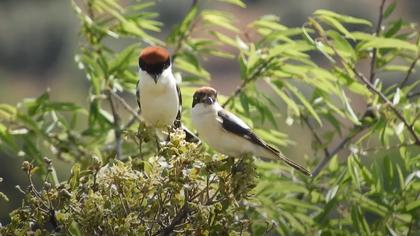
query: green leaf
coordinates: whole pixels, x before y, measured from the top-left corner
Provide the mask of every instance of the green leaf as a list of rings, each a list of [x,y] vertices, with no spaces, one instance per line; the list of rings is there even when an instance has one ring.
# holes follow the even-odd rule
[[[349,42],[341,35],[334,31],[328,31],[328,36],[332,39],[335,46],[340,55],[345,58],[349,58],[353,61],[355,61],[357,58],[356,52]]]
[[[322,122],[320,118],[312,106],[307,100],[303,94],[295,87],[289,83],[284,83],[285,86],[301,101],[304,106],[320,125],[322,126]]]
[[[210,10],[206,10],[201,13],[202,18],[204,21],[213,25],[219,26],[228,30],[235,32],[239,32],[239,31],[236,27],[232,25],[232,21],[231,20],[228,16],[227,13],[223,12]]]
[[[180,24],[173,29],[170,34],[168,38],[168,41],[173,44],[174,44],[183,37],[190,28],[190,27],[192,23],[196,18],[198,13],[198,9],[197,5],[199,4],[195,4],[191,7],[189,11]]]
[[[200,66],[197,67],[197,64],[195,60],[192,59],[194,58],[187,56],[179,56],[181,57],[177,57],[177,60],[175,65],[176,67],[177,68],[196,76],[198,76],[205,79],[210,79],[210,74]]]
[[[294,99],[289,98],[281,88],[282,87],[282,83],[275,82],[275,86],[270,80],[266,79],[265,80],[267,83],[276,93],[288,106],[288,108],[292,109],[297,116],[301,115],[300,114],[299,108],[297,104],[292,100]],[[281,87],[280,85],[281,83]]]
[[[343,34],[347,37],[349,38],[354,39],[351,33],[337,20],[335,18],[324,15],[320,15],[319,18],[321,21],[333,27]]]
[[[228,36],[224,34],[214,31],[210,31],[211,34],[215,36],[218,40],[227,45],[234,47],[238,46],[237,45],[236,41]]]
[[[243,8],[246,8],[246,4],[244,3],[240,0],[219,0],[217,1],[229,3]]]
[[[380,203],[374,201],[366,196],[363,195],[358,192],[353,192],[352,195],[353,201],[358,203],[360,207],[365,209],[376,214],[381,217],[384,217],[389,213],[388,210],[387,206],[385,206]]]
[[[132,45],[128,47],[116,55],[115,59],[110,62],[109,71],[110,74],[114,74],[115,72],[120,71],[126,70],[128,65],[134,60],[136,54],[135,51],[138,47],[137,45]]]
[[[270,30],[267,32],[279,31],[283,31],[288,29],[287,27],[279,23],[279,17],[278,17],[274,15],[266,15],[251,23],[250,26],[257,29],[266,29]]]
[[[326,16],[334,18],[339,21],[342,22],[352,24],[359,24],[363,25],[372,26],[372,24],[370,21],[363,19],[345,15],[340,14],[327,10],[321,9],[314,11],[314,15],[321,16]]]
[[[363,215],[363,213],[360,207],[358,206],[353,206],[351,212],[351,216],[352,222],[353,224],[361,235],[371,235],[369,225]]]
[[[363,50],[369,50],[372,48],[388,48],[403,49],[411,51],[415,53],[417,53],[417,46],[406,41],[394,38],[373,37],[367,41],[362,43],[358,45],[358,49],[362,51]]]
[[[342,89],[341,97],[345,105],[345,107],[350,119],[354,124],[359,125],[361,124],[357,116],[353,110],[348,100],[347,96],[343,90]]]
[[[409,202],[405,207],[406,211],[410,212],[414,212],[420,208],[420,199],[417,199],[417,200]]]
[[[15,107],[7,104],[0,104],[0,121],[2,118],[6,119],[10,119],[15,115],[17,111]]]
[[[401,28],[403,24],[403,20],[401,19],[398,20],[390,24],[389,25],[388,29],[384,32],[384,36],[388,38],[393,36],[397,33],[398,33]]]
[[[392,3],[388,5],[388,6],[385,10],[383,14],[383,16],[385,19],[389,17],[394,11],[395,10],[397,5],[397,1],[393,1]]]
[[[403,65],[387,65],[381,68],[382,71],[397,72],[401,72],[406,73],[409,68],[409,66]]]

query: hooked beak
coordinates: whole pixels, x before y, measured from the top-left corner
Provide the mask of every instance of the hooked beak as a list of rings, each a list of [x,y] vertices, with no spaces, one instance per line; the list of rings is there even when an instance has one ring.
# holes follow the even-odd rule
[[[156,85],[159,77],[159,75],[158,74],[151,74],[151,76],[153,79],[155,83]]]
[[[214,101],[213,100],[211,97],[207,97],[204,102],[209,105],[213,104]]]

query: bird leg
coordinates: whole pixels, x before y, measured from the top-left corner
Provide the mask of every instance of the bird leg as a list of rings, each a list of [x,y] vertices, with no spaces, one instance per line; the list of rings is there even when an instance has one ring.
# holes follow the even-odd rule
[[[239,160],[233,164],[231,169],[233,173],[242,172],[244,169],[244,158],[240,157],[242,158],[239,158]]]

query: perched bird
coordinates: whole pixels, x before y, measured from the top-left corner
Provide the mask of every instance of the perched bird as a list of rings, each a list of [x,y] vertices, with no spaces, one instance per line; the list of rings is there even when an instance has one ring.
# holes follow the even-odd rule
[[[181,120],[181,116],[182,98],[180,89],[172,72],[172,68],[170,54],[165,48],[154,46],[149,46],[142,50],[139,57],[139,79],[136,90],[137,100],[140,110],[140,114],[144,120],[147,126],[157,128],[163,130],[168,127],[178,128],[182,127]],[[186,134],[187,141],[196,141],[199,139],[184,127],[183,128]],[[163,140],[162,135],[158,135]]]
[[[230,156],[237,157],[246,154],[252,154],[259,157],[274,159],[280,159],[290,166],[310,177],[311,173],[303,167],[284,156],[280,151],[261,140],[243,121],[233,114],[225,111],[217,101],[217,91],[210,87],[203,87],[194,92],[192,107],[192,124],[197,131],[201,139],[217,151]]]

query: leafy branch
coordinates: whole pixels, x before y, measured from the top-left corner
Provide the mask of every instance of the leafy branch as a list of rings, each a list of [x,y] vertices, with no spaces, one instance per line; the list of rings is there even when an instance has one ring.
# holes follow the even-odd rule
[[[245,89],[247,85],[253,82],[262,76],[266,71],[266,70],[269,66],[276,58],[277,57],[270,57],[270,58],[264,61],[263,63],[259,64],[257,69],[255,69],[253,73],[248,77],[244,78],[242,82],[228,98],[222,105],[222,108],[226,106],[230,103],[241,93],[243,89]]]

